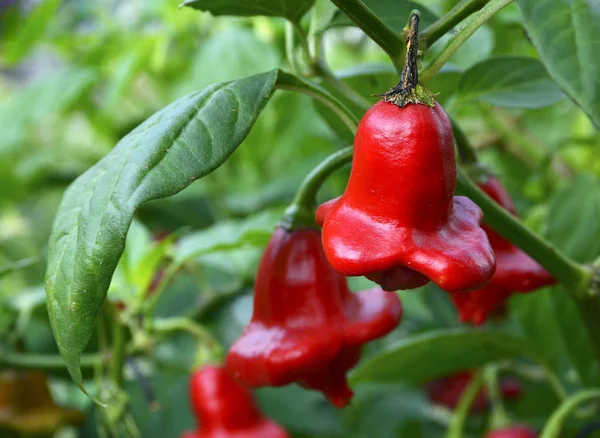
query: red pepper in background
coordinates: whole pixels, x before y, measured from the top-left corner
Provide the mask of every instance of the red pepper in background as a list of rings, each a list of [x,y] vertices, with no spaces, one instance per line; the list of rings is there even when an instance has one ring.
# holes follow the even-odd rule
[[[496,272],[488,284],[479,290],[469,292],[449,294],[459,312],[459,316],[462,322],[470,322],[479,325],[486,321],[488,315],[504,308],[509,297],[515,292],[529,292],[544,286],[555,284],[555,279],[531,257],[488,227],[483,225],[484,229],[495,252],[497,265]],[[487,175],[485,183],[478,184],[481,189],[507,210],[516,216],[516,210],[513,202],[506,190],[495,176]]]
[[[484,231],[480,227],[482,212],[469,198],[454,195],[456,183],[456,169],[452,129],[449,119],[440,105],[409,104],[401,108],[392,103],[381,101],[368,110],[359,125],[355,138],[352,171],[344,195],[320,206],[316,215],[317,222],[323,225],[323,244],[328,260],[335,269],[347,276],[365,276],[380,284],[386,290],[418,288],[431,280],[446,291],[462,291],[482,288],[493,275],[495,266],[494,255]]]
[[[515,425],[505,428],[499,429],[488,434],[485,438],[537,438],[537,433],[533,430],[527,426],[523,425]]]
[[[289,438],[287,432],[279,425],[263,417],[257,408],[250,392],[232,379],[222,367],[212,366],[207,366],[196,372],[192,377],[190,384],[190,394],[195,414],[200,424],[198,431],[184,433],[181,438]]]
[[[450,409],[455,409],[464,391],[469,384],[472,378],[472,373],[467,371],[461,372],[428,382],[425,386],[425,390],[430,400],[434,403],[448,407]],[[500,394],[503,399],[518,399],[522,394],[522,387],[519,381],[513,378],[508,377],[502,379],[499,386]],[[471,411],[478,414],[488,408],[489,404],[489,398],[486,390],[482,388],[479,392],[472,407]]]
[[[353,394],[347,384],[346,374],[359,360],[362,345],[391,331],[400,322],[402,310],[398,295],[386,293],[377,287],[360,293],[351,293],[348,288],[346,278],[334,270],[328,263],[322,248],[320,231],[313,229],[299,229],[289,230],[277,227],[262,258],[256,279],[252,319],[242,335],[232,346],[227,356],[227,368],[235,378],[249,387],[268,386],[280,386],[295,382],[305,387],[322,391],[332,404],[341,408],[349,402]]]

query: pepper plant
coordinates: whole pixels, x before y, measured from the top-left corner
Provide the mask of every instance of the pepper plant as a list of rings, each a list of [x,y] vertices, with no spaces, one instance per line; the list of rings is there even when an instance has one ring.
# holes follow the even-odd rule
[[[600,434],[600,154],[600,59],[600,3],[594,0],[305,0],[236,2],[217,0],[156,1],[146,4],[44,0],[33,6],[0,1],[1,47],[0,100],[0,181],[7,187],[0,229],[0,368],[20,373],[42,371],[51,378],[54,398],[88,414],[86,420],[47,401],[47,383],[38,386],[55,416],[40,429],[42,434],[59,436],[65,424],[84,437],[190,436],[335,437],[591,437]],[[14,421],[36,405],[8,395],[9,373],[0,374],[0,430],[19,437],[31,433]],[[49,54],[61,67],[48,76],[28,67]],[[24,83],[13,90],[12,76]]]

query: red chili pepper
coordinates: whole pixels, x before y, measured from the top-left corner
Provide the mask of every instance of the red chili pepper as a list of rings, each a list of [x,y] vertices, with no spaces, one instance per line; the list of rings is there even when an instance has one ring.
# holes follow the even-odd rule
[[[535,261],[524,252],[488,227],[483,225],[484,229],[495,252],[497,264],[496,272],[488,284],[480,290],[462,293],[455,293],[449,294],[459,312],[459,316],[462,322],[470,322],[479,325],[486,321],[488,315],[504,308],[507,300],[515,292],[529,292],[544,286],[555,284],[555,279]],[[487,175],[484,183],[478,184],[481,189],[512,214],[517,215],[513,202],[506,190],[495,176]]]
[[[459,373],[444,377],[427,383],[425,388],[429,398],[432,402],[448,407],[450,409],[455,409],[464,391],[470,383],[472,376],[472,372],[461,372]],[[488,407],[489,399],[486,390],[480,390],[473,404],[471,411],[479,413],[483,411]]]
[[[275,423],[263,417],[257,408],[250,392],[232,379],[222,367],[208,366],[193,374],[190,384],[190,391],[191,399],[196,416],[200,424],[198,431],[184,433],[181,438],[290,438],[283,428]]]
[[[233,344],[227,356],[227,367],[234,377],[249,387],[286,385],[295,381],[305,387],[322,391],[332,404],[341,407],[349,402],[353,394],[347,384],[346,373],[359,359],[362,344],[386,334],[400,322],[402,311],[398,297],[376,288],[360,293],[350,293],[344,276],[330,268],[322,248],[320,232],[315,229],[297,229],[289,231],[279,226],[274,233],[259,266],[255,287],[253,317],[241,337]]]
[[[430,400],[435,403],[448,407],[450,409],[455,409],[464,391],[469,384],[473,376],[470,371],[464,371],[428,382],[424,387]],[[500,393],[503,399],[515,399],[520,397],[522,393],[522,388],[520,382],[513,378],[503,378],[500,383]],[[487,390],[481,389],[477,395],[472,407],[471,411],[477,413],[484,411],[489,406],[489,398]]]
[[[523,425],[514,425],[509,427],[503,428],[489,433],[485,438],[537,438],[537,433],[533,430],[527,426]]]
[[[495,266],[494,255],[484,231],[479,227],[483,213],[469,198],[454,195],[456,183],[456,168],[451,124],[442,107],[437,102],[433,108],[420,104],[409,104],[401,108],[392,103],[381,101],[368,110],[359,125],[355,138],[352,170],[345,194],[320,206],[316,215],[317,221],[323,225],[323,244],[328,260],[335,269],[347,276],[365,276],[377,282],[386,290],[418,288],[431,280],[446,291],[462,291],[480,288],[491,278]]]

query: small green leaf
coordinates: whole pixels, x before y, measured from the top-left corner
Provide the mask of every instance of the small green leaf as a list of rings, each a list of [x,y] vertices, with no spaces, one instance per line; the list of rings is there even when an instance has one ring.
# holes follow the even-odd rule
[[[459,90],[463,97],[471,98],[496,105],[508,107],[531,108],[539,108],[553,104],[565,96],[548,75],[543,65],[536,59],[518,56],[498,56],[476,64],[464,73],[459,84]]]
[[[67,190],[57,213],[50,238],[46,279],[47,302],[50,319],[60,352],[75,383],[84,391],[80,367],[80,355],[91,337],[97,316],[105,300],[113,273],[124,249],[126,236],[135,211],[147,202],[173,195],[220,166],[246,137],[273,91],[278,72],[273,71],[233,82],[218,84],[188,95],[155,114],[120,141],[111,152],[74,182]]]
[[[16,35],[7,39],[3,52],[4,59],[9,62],[14,64],[27,55],[34,46],[43,36],[52,19],[55,18],[56,11],[61,4],[63,0],[44,0],[37,5],[25,20],[24,24],[20,27],[16,27]]]
[[[582,403],[596,399],[600,400],[600,390],[596,389],[589,390],[585,390],[575,394],[563,402],[554,412],[547,422],[539,438],[558,438],[562,437],[562,428],[567,419],[575,410]]]
[[[386,24],[398,33],[402,32],[408,22],[411,12],[416,9],[420,11],[420,28],[423,29],[437,20],[437,16],[427,8],[421,4],[412,1],[384,0],[363,0],[366,6],[372,11]],[[331,23],[331,27],[338,26],[354,26],[355,24],[343,13],[339,12]]]
[[[0,103],[0,148],[0,154],[17,147],[32,125],[39,122],[49,115],[56,116],[61,114],[74,104],[97,80],[98,76],[95,71],[85,68],[72,67],[63,69],[35,81],[13,94],[5,101]]]
[[[246,245],[265,246],[269,239],[277,222],[281,216],[281,212],[265,212],[244,220],[238,221],[221,222],[207,229],[188,234],[179,240],[175,254],[175,263],[182,263],[190,259],[209,252],[242,247]]]
[[[242,0],[187,0],[181,5],[194,8],[202,11],[209,12],[216,16],[222,15],[245,16],[262,16],[281,17],[286,18],[292,21],[298,22],[302,17],[313,5],[316,0]]]
[[[368,382],[410,382],[419,383],[462,370],[475,368],[492,361],[520,356],[531,356],[533,352],[532,346],[523,338],[510,335],[501,332],[481,330],[470,330],[461,328],[438,330],[410,337],[363,362],[351,376],[351,381],[355,383]]]
[[[596,126],[600,128],[600,83],[598,79],[600,72],[600,26],[600,2],[589,0],[518,0],[526,30],[549,74],[556,82],[587,114]]]

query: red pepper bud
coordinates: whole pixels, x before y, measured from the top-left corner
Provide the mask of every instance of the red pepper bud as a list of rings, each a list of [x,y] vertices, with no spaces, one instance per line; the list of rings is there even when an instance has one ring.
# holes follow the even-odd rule
[[[494,255],[484,231],[479,227],[483,213],[469,198],[454,195],[456,183],[456,167],[451,123],[442,107],[437,103],[432,107],[419,104],[408,104],[401,109],[394,104],[381,101],[368,110],[359,125],[355,138],[352,171],[343,196],[320,206],[315,217],[323,227],[323,244],[328,260],[335,269],[347,276],[365,276],[376,281],[386,290],[418,288],[431,280],[445,291],[461,291],[481,288],[492,276],[495,266]]]
[[[515,425],[497,430],[489,433],[485,438],[537,438],[537,433],[533,430],[527,426],[523,425]]]
[[[509,297],[515,292],[529,292],[544,286],[554,284],[555,280],[549,273],[527,254],[488,227],[483,225],[496,256],[497,266],[496,271],[489,283],[483,289],[462,293],[454,293],[450,295],[459,312],[461,322],[471,322],[478,325],[486,321],[488,315],[504,308]],[[478,184],[481,189],[507,210],[516,216],[516,210],[509,194],[496,177],[488,175],[485,182]]]
[[[386,334],[400,322],[402,311],[398,297],[376,288],[360,293],[350,293],[346,279],[329,265],[322,248],[320,232],[315,229],[297,229],[289,231],[280,227],[275,230],[259,266],[255,287],[253,317],[241,337],[233,344],[227,356],[227,367],[234,377],[249,387],[268,386],[280,386],[295,382],[305,387],[322,391],[332,404],[341,407],[349,402],[353,394],[347,384],[345,373],[358,362],[362,344]]]
[[[471,381],[473,374],[467,370],[428,382],[424,387],[429,399],[433,402],[447,407],[454,410],[457,406],[463,393]],[[511,378],[503,378],[500,383],[500,394],[503,399],[518,399],[522,394],[522,387],[518,379]],[[481,389],[478,393],[472,407],[471,411],[476,413],[484,411],[489,406],[489,398],[487,390]]]
[[[181,438],[290,438],[285,430],[275,423],[263,417],[257,408],[250,392],[232,379],[222,367],[208,366],[193,374],[190,384],[190,391],[191,399],[196,416],[200,423],[198,431],[184,433]]]
[[[430,400],[435,403],[448,407],[450,409],[455,409],[457,406],[463,393],[469,384],[472,378],[472,372],[462,372],[431,381],[426,384],[425,389]],[[482,389],[478,393],[470,411],[477,413],[484,411],[488,407],[489,399],[486,391]]]

